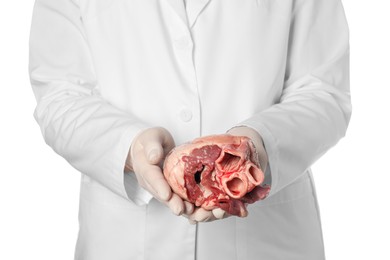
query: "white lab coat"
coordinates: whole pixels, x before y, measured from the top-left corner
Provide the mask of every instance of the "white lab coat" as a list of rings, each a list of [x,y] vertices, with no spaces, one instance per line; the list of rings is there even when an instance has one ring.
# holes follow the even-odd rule
[[[351,113],[349,89],[349,54],[348,29],[340,0],[189,0],[185,6],[183,0],[36,0],[30,42],[30,73],[33,90],[37,100],[35,115],[47,144],[82,173],[79,219],[80,227],[75,256],[79,260],[186,260],[195,259],[200,260],[219,259],[312,260],[325,259],[319,213],[310,166],[345,134]],[[123,174],[123,167],[133,137],[142,130],[154,126],[163,126],[171,132],[177,145],[202,135],[225,133],[230,127],[245,125],[256,129],[263,138],[269,158],[267,181],[273,186],[269,198],[249,206],[249,216],[245,218],[231,217],[220,221],[192,225],[183,217],[177,217],[138,186],[133,174]],[[337,173],[329,173],[329,178],[335,178]]]

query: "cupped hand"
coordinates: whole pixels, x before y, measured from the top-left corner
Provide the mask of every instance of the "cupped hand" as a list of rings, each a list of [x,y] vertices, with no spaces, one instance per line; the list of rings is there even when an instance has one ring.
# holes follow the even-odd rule
[[[192,214],[194,209],[193,204],[182,200],[178,195],[172,192],[170,187],[163,175],[161,166],[165,157],[170,150],[174,148],[175,144],[171,135],[165,128],[159,127],[153,127],[145,130],[135,137],[132,143],[126,162],[125,171],[130,171],[134,172],[140,186],[151,193],[156,199],[170,208],[173,213],[177,215],[186,214]]]

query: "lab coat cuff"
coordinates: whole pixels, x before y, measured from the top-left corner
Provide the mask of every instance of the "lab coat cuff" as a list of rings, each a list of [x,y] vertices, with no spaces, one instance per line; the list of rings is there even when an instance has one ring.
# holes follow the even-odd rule
[[[136,176],[133,172],[129,172],[124,174],[124,185],[128,198],[133,201],[136,205],[141,206],[148,204],[153,197],[149,192],[138,185],[138,182]]]
[[[130,147],[134,138],[142,131],[151,127],[147,125],[142,123],[137,123],[131,125],[127,131],[124,131],[124,134],[121,140],[121,156],[119,166],[122,168],[118,169],[120,173],[118,175],[119,179],[117,181],[120,185],[120,194],[125,198],[131,201],[137,205],[142,206],[149,203],[153,197],[150,193],[139,186],[138,182],[134,173],[125,173],[124,168]]]
[[[261,137],[263,141],[264,147],[268,157],[268,166],[265,173],[265,183],[270,184],[271,188],[270,192],[268,197],[270,197],[278,190],[277,187],[279,178],[278,165],[278,155],[277,142],[275,138],[271,133],[265,126],[265,125],[260,122],[255,121],[251,120],[245,120],[236,126],[244,126],[249,127],[257,131]],[[267,179],[270,179],[269,183],[267,183]]]

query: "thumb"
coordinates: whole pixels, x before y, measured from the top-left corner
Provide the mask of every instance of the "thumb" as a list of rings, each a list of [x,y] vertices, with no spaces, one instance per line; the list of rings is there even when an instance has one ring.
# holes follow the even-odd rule
[[[154,164],[158,164],[163,158],[163,148],[160,143],[151,141],[147,143],[144,148],[145,155],[149,163]]]
[[[139,141],[143,148],[145,156],[150,164],[157,164],[162,161],[166,151],[172,149],[174,146],[174,142],[172,137],[169,132],[165,129],[161,127],[157,127],[146,130],[140,137]]]

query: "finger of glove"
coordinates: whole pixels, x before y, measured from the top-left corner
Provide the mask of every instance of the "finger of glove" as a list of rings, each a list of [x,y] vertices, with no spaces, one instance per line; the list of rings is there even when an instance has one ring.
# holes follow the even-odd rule
[[[217,209],[213,209],[212,212],[212,213],[216,219],[222,219],[226,217],[227,217],[227,215],[226,211],[225,211],[220,208],[215,208]]]
[[[175,147],[175,143],[171,134],[164,128],[157,128],[158,132],[158,136],[157,137],[160,142],[161,143],[164,150],[164,155],[166,154]]]
[[[191,203],[187,201],[184,201],[185,211],[184,209],[184,214],[189,215],[193,213],[195,208],[194,204]]]
[[[196,209],[196,213],[192,214],[188,214],[182,215],[189,219],[188,220],[191,224],[195,224],[198,222],[208,222],[213,221],[218,219],[222,219],[231,216],[225,212],[227,211],[225,211],[219,208],[210,211],[202,209]]]
[[[173,138],[167,130],[163,128],[154,128],[146,131],[143,135],[139,137],[139,142],[143,148],[146,156],[151,164],[156,164],[160,163],[166,153],[171,150],[175,146]]]
[[[212,221],[216,219],[214,215],[213,216],[212,211],[209,211],[202,208],[196,208],[192,214],[188,215],[189,222],[192,224],[192,222],[208,222]]]
[[[173,193],[171,197],[168,201],[162,202],[167,206],[168,206],[175,215],[179,215],[183,214],[185,210],[185,206],[183,201],[178,195]]]
[[[161,168],[155,165],[151,165],[146,163],[144,163],[137,174],[140,174],[146,188],[153,193],[154,196],[158,199],[162,201],[167,201],[170,199],[172,192],[171,194],[171,189],[163,175]]]
[[[152,140],[149,141],[144,144],[144,150],[145,156],[150,164],[154,164],[156,165],[160,163],[163,160],[164,152],[163,148],[161,144]]]

